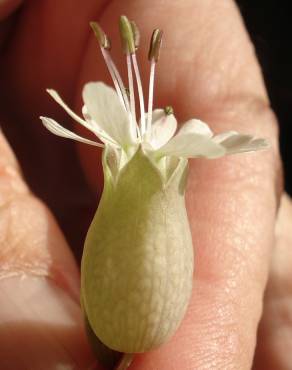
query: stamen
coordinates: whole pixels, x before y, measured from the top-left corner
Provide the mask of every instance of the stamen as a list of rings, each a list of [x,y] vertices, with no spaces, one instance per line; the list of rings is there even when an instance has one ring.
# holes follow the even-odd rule
[[[135,43],[135,38],[132,26],[130,22],[126,16],[122,16],[121,15],[119,24],[121,40],[123,50],[125,54],[130,54],[134,53],[136,48]]]
[[[155,68],[157,61],[158,63],[160,49],[162,40],[162,31],[159,29],[155,29],[152,34],[148,56],[148,59],[151,61],[150,70],[149,86],[148,101],[147,127],[146,132],[149,137],[151,130],[152,119],[153,103],[154,84],[155,74]]]
[[[140,32],[135,22],[134,21],[130,21],[134,38],[135,48],[137,51],[140,43]],[[137,131],[138,139],[139,137],[140,141],[142,136],[141,131],[137,123],[136,122]],[[135,102],[134,105],[135,107]],[[130,61],[131,63],[131,60]]]
[[[113,62],[108,52],[103,48],[101,48],[101,51],[108,69],[112,79],[117,93],[121,103],[125,110],[127,111],[127,104],[124,99],[121,87],[117,78],[115,72],[113,68]]]
[[[135,99],[134,90],[133,77],[132,70],[131,59],[130,54],[127,54],[126,58],[127,62],[127,69],[129,86],[130,100],[131,114],[132,112],[133,119],[137,122],[136,118]]]
[[[117,68],[114,62],[110,56],[108,52],[109,62],[112,68],[119,85],[124,101],[126,109],[130,114],[130,112],[129,101],[126,88],[124,85],[124,84]]]
[[[142,85],[139,70],[135,53],[139,45],[140,39],[140,33],[136,23],[132,21],[130,22],[126,16],[120,16],[120,31],[123,49],[127,56],[127,65],[129,80],[130,97],[131,111],[136,120],[134,93],[132,71],[132,62],[133,66],[137,84],[139,98],[141,121],[140,135],[143,136],[145,132],[145,116],[144,101]]]
[[[105,49],[110,50],[111,46],[111,44],[110,40],[97,22],[90,22],[90,25],[99,43],[100,47]]]
[[[123,50],[126,55],[129,86],[130,96],[130,102],[131,112],[134,120],[137,122],[136,115],[135,101],[134,88],[132,68],[132,61],[136,78],[137,79],[136,65],[134,55],[135,57],[135,51],[138,45],[139,41],[139,32],[137,27],[134,22],[131,23],[126,16],[121,16],[119,25],[120,29],[120,33],[122,45]],[[141,99],[140,97],[141,93],[138,82],[138,91],[140,103],[140,109],[141,107]],[[138,136],[141,136],[143,134],[142,125],[140,133],[138,126],[137,128]],[[141,123],[142,121],[142,116],[144,112],[141,111]]]
[[[110,48],[111,43],[108,37],[97,22],[90,22],[90,25],[93,30],[96,37],[98,41],[103,56],[108,69],[114,84],[117,93],[121,103],[125,110],[129,112],[129,106],[127,96],[123,92],[123,84],[120,76],[112,60],[108,51]]]
[[[135,114],[135,109],[130,108],[129,100],[128,98],[127,91],[124,85],[121,77],[116,66],[109,53],[110,41],[100,26],[95,22],[91,22],[90,24],[100,45],[101,51],[110,74],[120,101],[122,105],[129,115],[130,124],[133,130],[134,136],[137,132],[138,137],[140,137],[139,127],[137,126]],[[135,102],[130,105],[135,108]],[[133,116],[131,113],[132,110]]]
[[[132,58],[135,75],[137,84],[139,99],[140,108],[141,122],[141,129],[140,127],[141,133],[142,138],[144,134],[145,134],[146,128],[145,116],[144,99],[142,85],[140,74],[136,57],[136,55],[134,52],[131,56]]]
[[[155,72],[155,68],[156,64],[154,60],[154,59],[151,60],[150,71],[149,85],[148,100],[148,105],[147,124],[147,129],[146,127],[147,136],[149,136],[151,131],[152,118],[153,106],[153,98],[154,88]]]
[[[149,51],[148,56],[149,61],[151,61],[154,59],[155,62],[158,62],[160,51],[162,40],[163,31],[159,29],[155,29],[152,34]]]
[[[137,50],[139,46],[140,42],[140,32],[135,22],[134,21],[130,21],[131,26],[133,34],[135,47],[135,50]]]

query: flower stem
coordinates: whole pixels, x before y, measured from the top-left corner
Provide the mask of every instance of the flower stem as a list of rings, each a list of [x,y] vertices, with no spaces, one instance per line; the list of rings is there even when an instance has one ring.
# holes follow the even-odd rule
[[[119,364],[116,369],[117,370],[124,370],[128,369],[132,362],[134,357],[134,354],[126,353],[122,356],[122,358]]]

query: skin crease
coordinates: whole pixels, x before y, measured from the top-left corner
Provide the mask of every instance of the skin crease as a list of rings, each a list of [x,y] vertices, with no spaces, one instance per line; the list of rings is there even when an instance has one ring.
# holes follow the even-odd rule
[[[118,16],[125,13],[139,25],[143,37],[139,57],[145,87],[147,82],[149,65],[144,62],[149,37],[153,28],[159,26],[164,30],[165,40],[158,67],[155,94],[155,106],[172,105],[180,121],[194,116],[207,121],[215,132],[232,129],[267,138],[273,147],[268,151],[213,160],[192,160],[187,196],[187,205],[190,218],[196,255],[194,292],[186,318],[172,340],[154,352],[137,356],[131,368],[152,370],[157,369],[251,369],[255,350],[257,327],[263,308],[254,368],[288,370],[290,365],[288,359],[291,347],[291,304],[290,269],[285,267],[292,258],[289,248],[291,241],[291,203],[286,197],[281,204],[276,237],[275,232],[276,211],[281,190],[281,177],[277,143],[277,128],[274,116],[270,110],[260,71],[237,9],[231,1],[197,0],[179,2],[163,1],[147,2],[141,1],[53,1],[25,1],[19,14],[8,22],[14,33],[8,34],[7,21],[1,31],[1,39],[9,36],[1,58],[1,118],[4,130],[18,154],[22,166],[35,188],[42,186],[38,168],[29,171],[27,147],[34,143],[38,150],[51,155],[51,161],[56,160],[52,148],[63,148],[64,141],[44,133],[36,118],[40,114],[52,116],[69,127],[72,122],[42,91],[48,86],[58,90],[67,102],[79,110],[82,84],[90,80],[110,81],[96,44],[88,26],[89,20],[98,19],[113,40],[113,56],[120,67],[125,62],[120,53],[117,25]],[[47,209],[29,193],[19,176],[15,161],[2,136],[0,145],[1,211],[17,219],[17,228],[12,231],[9,227],[13,220],[0,218],[1,238],[1,263],[8,266],[2,275],[22,271],[27,275],[47,275],[72,296],[75,301],[78,288],[78,273],[66,243]],[[78,148],[83,167],[94,192],[101,190],[100,152],[84,145]],[[70,338],[76,336],[75,343],[70,342],[59,324],[58,340],[70,355],[79,348],[78,369],[85,368],[92,360],[83,338],[80,321],[76,318],[78,330],[71,332]],[[60,157],[56,174],[51,166],[45,169],[61,183],[66,163]],[[11,12],[18,2],[0,1],[2,19]],[[16,347],[21,337],[16,328],[10,342]],[[0,284],[0,292],[10,293],[13,302],[13,290],[7,290],[2,280]],[[22,256],[22,245],[16,242],[20,234],[27,252]],[[263,297],[270,265],[271,269],[265,301]],[[52,225],[47,237],[42,225]],[[31,223],[24,222],[30,208]],[[5,336],[4,328],[0,324],[0,338]],[[9,211],[12,202],[19,213]],[[13,316],[16,309],[12,304],[9,315]],[[0,322],[6,317],[0,307]],[[32,240],[37,240],[38,248],[32,248]],[[66,298],[59,294],[58,298],[63,305]],[[37,227],[27,227],[40,219]],[[26,140],[19,140],[16,133],[20,133]],[[0,350],[0,365],[5,355]],[[22,344],[18,353],[26,351]],[[18,319],[24,313],[17,311]]]

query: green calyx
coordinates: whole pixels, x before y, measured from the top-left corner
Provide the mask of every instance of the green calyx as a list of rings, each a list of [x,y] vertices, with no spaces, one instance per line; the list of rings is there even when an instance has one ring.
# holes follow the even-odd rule
[[[174,157],[166,156],[156,153],[149,154],[145,153],[141,146],[137,148],[129,148],[128,152],[122,151],[120,152],[108,146],[104,149],[103,158],[103,165],[105,178],[108,183],[117,184],[118,180],[127,169],[129,165],[133,166],[139,158],[140,168],[150,168],[160,180],[163,187],[167,187],[173,175],[180,167],[186,167],[187,163],[188,163],[186,159]]]
[[[81,289],[83,308],[94,333],[106,346],[115,350],[128,353],[143,352],[156,347],[165,341],[174,333],[184,314],[191,293],[193,265],[193,253],[191,236],[185,206],[184,196],[187,168],[187,161],[177,161],[167,181],[161,174],[160,171],[144,153],[140,148],[118,173],[114,179],[109,157],[112,153],[105,151],[103,161],[105,176],[105,185],[102,198],[87,235],[82,259],[81,274]]]

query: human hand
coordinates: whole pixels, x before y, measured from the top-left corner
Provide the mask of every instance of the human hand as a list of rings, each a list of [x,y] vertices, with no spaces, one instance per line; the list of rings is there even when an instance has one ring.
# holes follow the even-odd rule
[[[36,122],[38,114],[58,115],[58,122],[71,122],[42,92],[47,87],[52,87],[59,91],[67,102],[79,109],[81,88],[87,80],[109,80],[102,60],[98,55],[96,43],[92,34],[88,39],[90,19],[98,19],[114,42],[113,55],[120,67],[124,61],[118,47],[117,20],[119,15],[125,13],[139,25],[143,37],[139,53],[144,60],[148,44],[143,42],[155,26],[164,29],[165,41],[159,62],[155,101],[156,106],[172,105],[181,120],[195,116],[207,122],[215,131],[236,130],[267,138],[272,148],[267,152],[230,157],[213,161],[193,160],[191,167],[187,201],[196,255],[193,296],[185,320],[172,340],[156,351],[138,356],[132,365],[132,369],[250,369],[254,353],[257,327],[261,313],[264,290],[273,249],[277,263],[273,267],[266,309],[260,333],[270,332],[269,337],[259,336],[256,369],[287,369],[286,352],[278,348],[277,335],[281,322],[271,326],[271,307],[275,307],[273,299],[289,292],[288,275],[290,269],[283,269],[283,263],[288,259],[278,262],[278,249],[287,250],[289,227],[285,226],[291,217],[287,209],[291,207],[287,198],[280,213],[278,228],[282,240],[275,246],[274,236],[276,212],[281,192],[281,176],[277,145],[277,129],[251,45],[234,4],[230,1],[220,2],[213,1],[155,2],[101,2],[89,0],[85,3],[64,0],[60,2],[27,2],[13,25],[14,32],[1,62],[1,78],[3,82],[2,102],[14,102],[0,108],[6,123],[18,128],[21,122],[27,122],[23,132],[28,132],[41,143],[54,142],[61,139],[50,138]],[[17,217],[17,223],[29,242],[17,245],[27,253],[21,261],[19,257],[20,250],[12,247],[16,242],[6,242],[9,250],[1,258],[9,268],[9,273],[23,272],[27,275],[48,275],[68,292],[75,291],[78,287],[76,270],[65,243],[56,228],[48,232],[44,226],[39,232],[35,225],[28,231],[25,211],[23,218]],[[101,188],[100,161],[96,149],[78,146],[81,161],[89,181],[95,191]],[[81,329],[80,312],[73,321],[78,329],[62,336],[60,343],[72,354],[79,343]],[[10,181],[9,173],[4,172],[3,181],[8,194],[5,199],[15,199],[21,212],[33,207],[24,208]],[[51,217],[41,207],[32,212],[31,221],[43,219],[44,225],[52,225]],[[84,343],[78,354],[84,354],[76,367],[80,368],[90,361],[90,355]],[[19,321],[28,319],[11,304],[0,322],[16,312]],[[63,331],[62,318],[56,315],[57,320],[46,329]],[[14,287],[2,291],[15,299],[24,300]],[[43,278],[14,279],[16,286],[30,280],[44,282]],[[29,247],[39,240],[38,232],[43,239],[37,243],[41,256]],[[61,307],[68,298],[58,290],[58,301]],[[148,75],[148,67],[145,62],[141,67],[145,83]],[[38,303],[42,308],[42,319],[46,318],[44,298]],[[286,308],[282,299],[277,304],[277,313]],[[4,126],[11,139],[17,139],[9,126]],[[10,168],[10,155],[4,154],[3,158]],[[41,169],[34,169],[29,173],[35,178]],[[11,342],[20,342],[16,334],[11,337]],[[13,230],[13,238],[19,239],[19,232]],[[32,299],[25,307],[30,312]],[[26,137],[27,145],[31,145],[30,137]],[[61,159],[58,167],[66,165]],[[54,368],[51,363],[43,369]],[[62,197],[56,196],[61,203]]]

